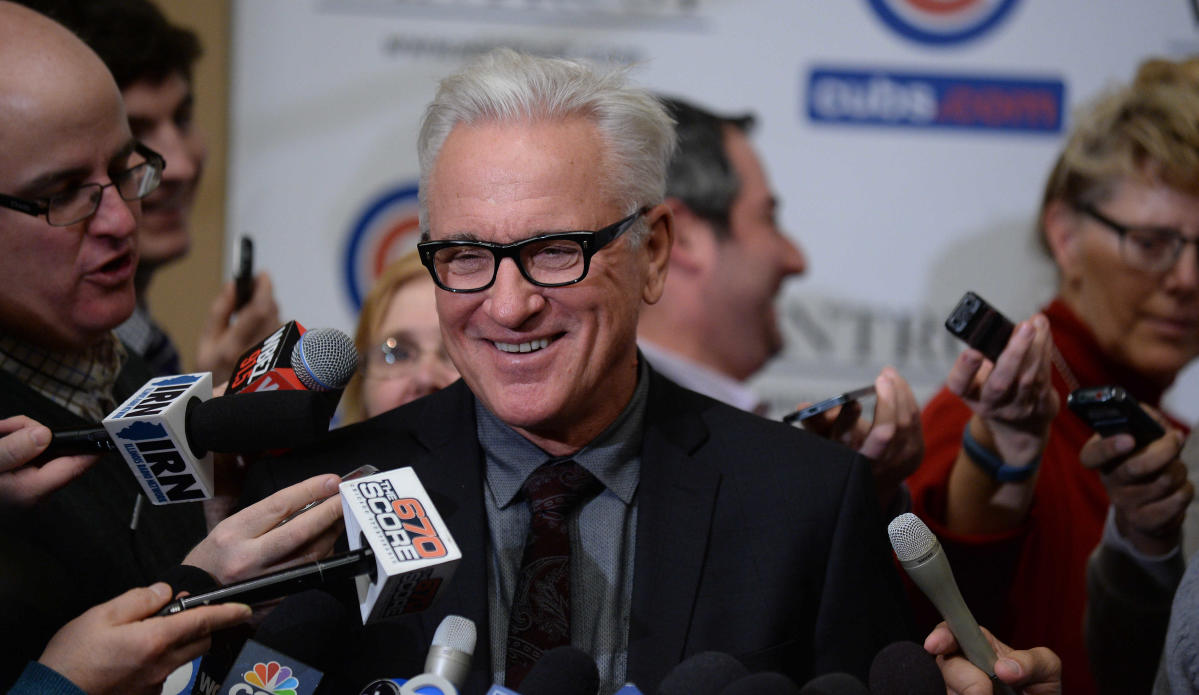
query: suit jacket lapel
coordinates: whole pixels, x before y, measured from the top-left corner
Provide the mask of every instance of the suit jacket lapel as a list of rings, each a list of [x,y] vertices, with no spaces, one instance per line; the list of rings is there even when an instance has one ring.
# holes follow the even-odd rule
[[[486,514],[483,503],[483,453],[474,433],[476,428],[473,396],[461,380],[430,398],[430,403],[417,418],[416,438],[428,449],[429,457],[399,464],[413,466],[463,554],[452,578],[432,610],[419,614],[422,627],[430,641],[442,618],[449,613],[474,619],[479,637],[472,662],[472,682],[481,675],[484,686],[491,681],[491,666],[487,571],[488,563]]]
[[[707,429],[694,406],[696,397],[651,371],[651,382],[642,452],[638,502],[634,578],[628,650],[628,680],[645,685],[656,684],[683,656],[706,552],[720,475],[714,467],[692,456],[707,438]]]

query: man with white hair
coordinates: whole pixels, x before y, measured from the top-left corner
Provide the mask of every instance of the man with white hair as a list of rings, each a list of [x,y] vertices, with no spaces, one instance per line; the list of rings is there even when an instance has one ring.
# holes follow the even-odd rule
[[[863,677],[879,647],[909,634],[906,603],[885,542],[867,461],[847,448],[685,390],[654,372],[636,349],[637,315],[662,294],[673,231],[671,210],[663,204],[666,168],[674,147],[673,123],[652,94],[627,82],[623,72],[504,51],[490,53],[444,81],[421,126],[421,255],[437,286],[438,313],[446,346],[463,379],[431,396],[337,432],[318,448],[250,470],[251,499],[315,471],[345,472],[360,464],[414,467],[464,554],[440,602],[412,619],[365,627],[345,666],[347,690],[375,678],[419,673],[433,630],[448,612],[473,619],[481,634],[464,692],[481,692],[494,681],[515,689],[544,650],[570,643],[595,657],[605,695],[629,680],[651,693],[674,666],[696,652],[715,650],[737,655],[749,668],[782,671],[800,684],[820,672],[849,671]]]

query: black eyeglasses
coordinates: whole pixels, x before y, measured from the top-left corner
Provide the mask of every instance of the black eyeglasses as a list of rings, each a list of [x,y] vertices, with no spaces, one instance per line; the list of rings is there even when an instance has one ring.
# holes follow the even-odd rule
[[[1167,227],[1139,227],[1122,224],[1105,215],[1089,204],[1081,204],[1076,206],[1080,211],[1104,225],[1119,236],[1121,257],[1130,266],[1150,273],[1162,273],[1169,270],[1177,261],[1185,244],[1195,244],[1199,250],[1199,238],[1188,239],[1179,230]]]
[[[147,160],[111,176],[108,184],[92,183],[84,184],[43,199],[33,201],[0,194],[0,206],[35,216],[45,216],[51,226],[69,226],[90,217],[97,211],[106,187],[115,186],[121,198],[126,201],[140,200],[150,194],[160,185],[166,162],[163,157],[141,143],[136,143],[133,150]]]
[[[429,270],[437,286],[444,290],[459,293],[479,292],[494,284],[500,262],[505,258],[512,258],[526,280],[538,287],[557,287],[577,283],[586,277],[592,256],[623,233],[650,208],[644,207],[633,214],[597,231],[573,231],[545,234],[521,241],[507,244],[472,241],[428,241],[417,244],[422,262]]]

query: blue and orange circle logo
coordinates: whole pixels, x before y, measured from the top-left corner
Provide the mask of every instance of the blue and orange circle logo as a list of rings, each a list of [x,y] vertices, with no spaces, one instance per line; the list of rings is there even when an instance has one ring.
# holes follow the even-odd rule
[[[352,225],[343,260],[344,279],[354,311],[360,310],[364,296],[387,265],[413,249],[419,240],[419,213],[416,184],[406,183],[386,190],[368,202]]]
[[[944,46],[968,41],[976,38],[995,28],[1010,12],[1020,0],[869,0],[870,6],[890,28],[907,38],[921,43]]]

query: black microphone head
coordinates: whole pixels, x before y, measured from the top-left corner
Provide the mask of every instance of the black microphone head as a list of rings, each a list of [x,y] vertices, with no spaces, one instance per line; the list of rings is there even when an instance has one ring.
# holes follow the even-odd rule
[[[324,328],[306,331],[294,346],[291,356],[291,365],[297,377],[309,390],[316,391],[340,390],[344,388],[357,369],[359,357],[353,342],[346,334],[336,329]]]
[[[197,454],[206,451],[226,453],[252,453],[267,450],[298,447],[314,443],[328,435],[329,422],[337,403],[330,401],[329,394],[318,392],[293,390],[289,391],[267,391],[232,394],[195,403],[187,412],[186,439]]]
[[[272,609],[252,636],[255,641],[324,672],[341,663],[341,650],[360,623],[345,604],[327,592],[319,589],[312,589],[289,596]]]
[[[822,675],[809,681],[803,688],[798,691],[800,695],[872,695],[858,678],[846,673],[835,672]]]
[[[658,695],[717,695],[723,688],[748,675],[748,669],[735,658],[725,653],[711,651],[698,653],[680,663],[665,676],[658,688]]]
[[[773,672],[760,672],[738,679],[720,691],[720,695],[801,695],[800,688],[784,675]]]
[[[946,685],[935,658],[916,643],[909,641],[901,641],[890,644],[880,651],[873,660],[869,674],[870,692],[876,695],[939,695],[945,693]]]
[[[599,683],[598,669],[592,657],[582,650],[572,646],[560,646],[546,652],[532,667],[522,682],[517,686],[521,695],[593,695],[598,691]]]

